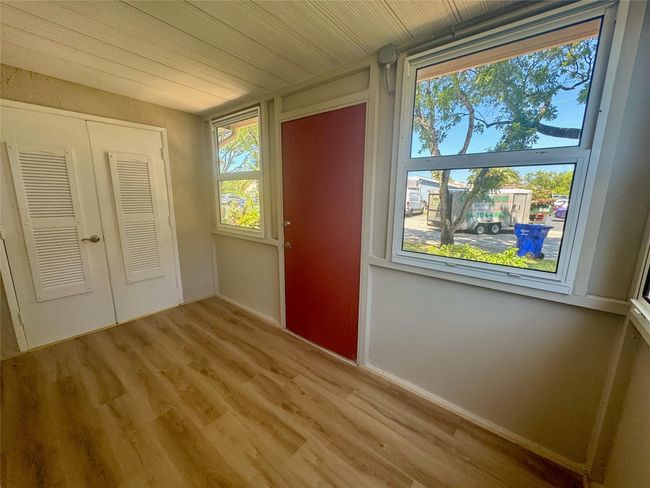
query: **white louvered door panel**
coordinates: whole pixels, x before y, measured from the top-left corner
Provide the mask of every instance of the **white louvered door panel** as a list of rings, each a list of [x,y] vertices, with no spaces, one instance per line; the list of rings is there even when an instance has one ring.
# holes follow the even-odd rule
[[[47,152],[25,149],[20,151],[15,144],[9,143],[7,149],[25,240],[37,301],[49,300],[86,292],[92,289],[92,285],[86,249],[81,243],[84,232],[74,168],[74,160],[72,148],[61,148],[59,152]]]
[[[38,347],[116,323],[95,183],[94,172],[85,121],[81,119],[41,112],[35,109],[1,107],[0,112],[2,134],[0,175],[1,195],[1,216],[6,250],[28,348]],[[81,240],[97,234],[99,241]]]
[[[152,158],[147,155],[110,152],[108,154],[123,259],[126,282],[131,283],[164,275],[161,265],[160,256],[158,222],[154,191],[153,165]]]
[[[135,128],[89,121],[87,125],[93,157],[102,222],[106,244],[116,315],[119,323],[177,305],[180,301],[172,230],[170,226],[170,200],[168,194],[165,167],[161,152],[162,140],[160,131]]]

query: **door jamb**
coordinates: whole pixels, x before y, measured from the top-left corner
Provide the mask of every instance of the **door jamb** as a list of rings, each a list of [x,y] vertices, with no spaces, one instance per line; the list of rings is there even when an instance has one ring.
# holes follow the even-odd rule
[[[182,284],[180,265],[180,260],[178,246],[177,233],[173,192],[171,177],[170,160],[168,150],[167,128],[160,128],[162,157],[163,161],[168,199],[169,224],[172,236],[172,246],[177,292],[179,304],[184,304],[184,296]]]
[[[20,310],[14,285],[11,270],[6,252],[4,237],[4,231],[0,223],[0,273],[6,297],[15,336],[19,351],[23,352],[28,349],[28,345],[24,328],[20,315]]]

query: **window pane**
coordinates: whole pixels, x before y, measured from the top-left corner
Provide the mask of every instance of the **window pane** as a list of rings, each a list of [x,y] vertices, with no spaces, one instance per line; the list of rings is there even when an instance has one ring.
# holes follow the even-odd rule
[[[592,20],[455,59],[417,69],[411,145],[411,157],[420,157],[570,146],[579,146],[588,95],[596,57],[601,19]]]
[[[228,173],[259,170],[259,121],[257,116],[224,125],[215,127],[215,137],[217,144],[217,157],[220,173]]]
[[[407,251],[554,273],[557,269],[575,168],[574,164],[547,165],[408,172],[402,249]]]
[[[259,189],[259,180],[253,179],[239,180],[219,181],[220,222],[225,225],[235,226],[250,229],[261,229]]]

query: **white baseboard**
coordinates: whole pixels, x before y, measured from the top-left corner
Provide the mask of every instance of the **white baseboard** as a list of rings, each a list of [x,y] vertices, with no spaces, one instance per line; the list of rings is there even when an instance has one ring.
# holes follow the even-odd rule
[[[214,297],[215,295],[214,293],[210,293],[205,295],[189,298],[185,297],[182,303],[180,304],[185,305],[203,300]]]
[[[275,319],[248,306],[242,304],[226,296],[219,294],[215,294],[216,297],[242,309],[247,312],[255,316],[264,322],[275,327],[283,329],[285,328]]]
[[[379,376],[404,388],[430,401],[440,407],[455,414],[464,419],[525,449],[569,470],[582,476],[586,476],[586,466],[582,464],[569,459],[564,456],[508,430],[501,426],[479,416],[430,392],[369,363],[359,366],[372,374]]]
[[[405,380],[369,363],[357,365],[368,372],[400,386],[446,410],[488,431],[573,472],[582,476],[586,476],[586,465],[571,460],[562,455],[510,431],[459,406],[452,403]],[[247,306],[243,305],[228,297],[219,294],[215,296],[250,313],[270,325],[286,330],[278,321],[266,315]],[[295,336],[315,347],[331,354],[331,356],[345,363],[354,365],[354,363],[303,338]]]

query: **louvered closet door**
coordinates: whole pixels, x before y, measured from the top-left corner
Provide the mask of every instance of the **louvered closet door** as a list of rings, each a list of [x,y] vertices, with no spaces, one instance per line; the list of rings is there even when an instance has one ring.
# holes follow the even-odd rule
[[[27,343],[32,348],[113,324],[116,320],[113,305],[93,173],[92,159],[84,120],[3,107],[1,111],[2,133],[2,222],[7,253],[15,286]],[[100,241],[81,240],[96,234]]]
[[[162,143],[160,131],[131,128],[96,122],[87,122],[92,150],[102,222],[106,239],[107,255],[118,323],[178,305],[179,301],[176,279],[165,170],[161,152]]]

